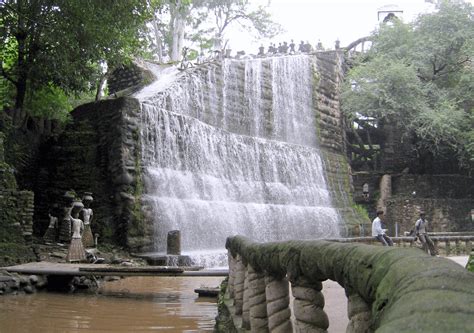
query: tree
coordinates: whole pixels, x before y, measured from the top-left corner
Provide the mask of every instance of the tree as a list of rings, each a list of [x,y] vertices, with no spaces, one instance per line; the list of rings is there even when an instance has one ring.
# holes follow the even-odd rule
[[[2,46],[0,53],[0,62],[3,80],[2,86],[9,84],[14,88],[15,94],[14,108],[19,119],[23,118],[26,97],[49,87],[59,88],[67,94],[78,93],[94,89],[102,71],[101,63],[107,63],[108,67],[125,62],[140,49],[143,39],[144,22],[149,19],[149,8],[146,3],[140,0],[123,0],[119,1],[109,0],[3,0],[0,5],[1,22],[0,39]]]
[[[457,160],[459,166],[472,170],[474,165],[473,122],[474,93],[474,68],[472,62],[474,54],[474,14],[472,5],[457,1],[440,1],[436,13],[421,15],[411,25],[398,21],[382,25],[372,38],[373,46],[348,73],[342,95],[342,108],[346,115],[360,124],[366,119],[374,119],[376,128],[380,131],[382,124],[392,123],[402,131],[401,136],[414,141],[414,148],[419,156],[429,153],[432,159]]]
[[[281,31],[281,27],[272,21],[265,7],[252,8],[249,0],[166,0],[155,4],[151,0],[151,5],[155,14],[155,18],[152,23],[154,46],[158,51],[163,40],[168,47],[168,51],[171,61],[179,61],[186,39],[190,45],[198,42],[200,49],[207,49],[213,46],[220,51],[224,46],[224,36],[229,27],[235,24],[239,24],[247,30],[261,36],[272,37]],[[164,18],[164,13],[168,13],[168,18]],[[158,60],[162,57],[158,53]]]
[[[280,25],[272,21],[270,14],[265,7],[259,6],[253,9],[249,0],[201,0],[202,6],[212,13],[212,18],[214,22],[212,30],[214,42],[216,48],[222,47],[226,44],[225,37],[225,32],[233,25],[239,25],[245,30],[249,32],[254,33],[259,37],[273,37],[280,33],[282,29]]]
[[[225,32],[232,24],[239,24],[246,30],[252,32],[256,32],[259,37],[273,37],[281,32],[281,26],[272,21],[269,13],[264,6],[260,6],[255,9],[251,8],[249,0],[203,0],[208,10],[212,11],[215,20],[214,33],[217,44],[222,44]]]

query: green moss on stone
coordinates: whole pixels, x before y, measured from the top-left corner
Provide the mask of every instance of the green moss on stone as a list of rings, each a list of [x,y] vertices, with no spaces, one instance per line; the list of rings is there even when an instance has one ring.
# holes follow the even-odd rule
[[[251,242],[245,238],[237,236],[227,239],[226,246],[233,256],[241,255],[244,262],[260,268],[267,274],[280,278],[286,275],[293,281],[302,281],[307,285],[317,289],[320,281],[327,279],[336,281],[345,288],[347,294],[357,294],[368,304],[372,314],[371,329],[378,332],[412,332],[416,331],[433,332],[455,331],[460,332],[472,332],[474,327],[474,310],[472,301],[474,297],[474,275],[448,259],[432,257],[417,249],[390,248],[354,243],[349,244],[321,241],[295,241],[260,244]],[[421,317],[425,323],[417,322]],[[412,318],[413,322],[407,319]]]
[[[466,265],[466,269],[471,272],[474,272],[474,252],[471,252],[470,257],[469,255],[468,261]]]
[[[29,262],[36,261],[36,258],[30,246],[28,246],[22,243],[0,242],[0,266],[8,266],[23,263]]]

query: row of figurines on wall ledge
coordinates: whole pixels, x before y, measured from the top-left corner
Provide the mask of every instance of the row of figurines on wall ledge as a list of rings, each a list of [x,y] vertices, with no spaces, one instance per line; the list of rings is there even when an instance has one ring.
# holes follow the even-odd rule
[[[93,210],[89,207],[93,201],[92,193],[88,192],[84,192],[82,199],[76,197],[75,191],[67,191],[62,198],[62,208],[57,205],[50,210],[49,216],[50,220],[48,228],[43,237],[43,241],[52,243],[56,242],[69,244],[69,248],[66,261],[71,262],[79,262],[86,261],[86,253],[85,248],[88,248],[97,246],[97,235],[94,239],[91,228],[91,223],[93,219]]]

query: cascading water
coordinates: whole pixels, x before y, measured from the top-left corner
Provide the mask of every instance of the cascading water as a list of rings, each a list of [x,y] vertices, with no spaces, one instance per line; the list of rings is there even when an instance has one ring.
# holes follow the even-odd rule
[[[237,234],[249,237],[256,241],[321,238],[338,236],[339,215],[332,205],[317,144],[315,113],[313,103],[313,62],[307,55],[248,60],[225,60],[222,65],[212,64],[202,68],[179,74],[171,69],[160,73],[161,79],[136,95],[142,104],[141,125],[142,162],[145,172],[145,199],[154,218],[155,236],[155,251],[164,252],[166,245],[166,235],[171,230],[181,230],[183,251],[198,256],[213,250],[223,251],[226,237]],[[198,264],[213,265],[202,261]]]

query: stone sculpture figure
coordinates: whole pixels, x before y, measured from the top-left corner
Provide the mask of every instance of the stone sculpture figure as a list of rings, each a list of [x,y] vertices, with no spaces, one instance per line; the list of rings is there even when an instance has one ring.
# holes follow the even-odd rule
[[[59,242],[65,243],[69,243],[71,239],[71,212],[75,196],[70,190],[63,195],[63,210],[61,216],[59,220]]]
[[[49,219],[49,224],[47,229],[43,237],[44,242],[49,242],[51,243],[56,241],[57,234],[58,228],[58,217],[53,215],[52,214],[52,213],[56,215],[57,214],[57,210],[53,208],[53,210],[48,213]]]
[[[72,237],[68,252],[66,259],[67,262],[79,262],[86,261],[86,256],[82,240],[81,234],[84,228],[83,220],[79,219],[79,215],[80,211],[85,207],[80,201],[75,201],[72,207],[71,218],[70,218],[72,230]]]
[[[93,200],[92,193],[88,192],[85,192],[82,200],[84,207],[80,213],[80,217],[84,224],[84,231],[82,235],[82,242],[85,247],[93,247],[95,243],[91,228],[91,224],[93,217],[93,211],[90,207]]]

